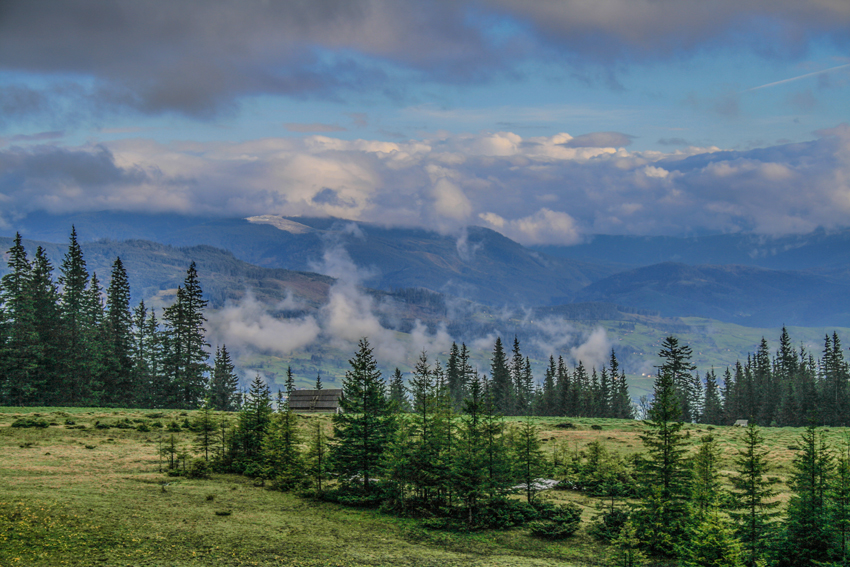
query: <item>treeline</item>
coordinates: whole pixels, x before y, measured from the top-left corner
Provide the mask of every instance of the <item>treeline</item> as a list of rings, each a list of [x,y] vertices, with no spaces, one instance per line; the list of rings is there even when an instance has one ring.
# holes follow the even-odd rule
[[[589,373],[580,360],[572,370],[567,366],[562,356],[549,358],[542,382],[535,380],[530,359],[522,354],[520,340],[515,336],[510,357],[505,350],[501,338],[497,336],[491,358],[489,382],[491,386],[495,410],[502,415],[511,416],[517,415],[633,418],[633,408],[624,371],[620,367],[615,353],[612,349],[608,365],[603,365],[599,373],[594,367]],[[478,372],[470,366],[468,349],[464,343],[459,347],[453,342],[445,368],[437,360],[431,370],[438,385],[444,383],[454,411],[461,411],[471,384]],[[390,383],[391,398],[403,409],[410,407],[401,373],[397,370]],[[413,371],[412,381],[419,380],[428,367],[427,360],[420,359]]]
[[[680,344],[675,337],[667,337],[662,344],[661,356],[677,361],[671,372],[683,421],[719,425],[728,425],[742,419],[764,426],[805,426],[811,424],[838,426],[850,425],[850,371],[837,333],[825,336],[822,356],[818,358],[802,346],[797,351],[786,328],[782,328],[778,349],[772,356],[766,340],[762,338],[758,350],[743,363],[737,362],[734,368],[727,368],[721,383],[713,370],[706,372],[702,380],[691,360],[691,348]],[[643,400],[642,405],[648,406],[649,400]]]
[[[161,319],[141,302],[131,311],[128,275],[119,257],[114,260],[108,286],[104,291],[96,274],[89,274],[76,234],[72,228],[69,247],[60,267],[58,281],[53,280],[53,267],[40,246],[30,262],[18,233],[8,253],[8,273],[0,279],[0,405],[38,405],[139,407],[154,408],[195,408],[206,398],[210,398],[217,409],[236,410],[239,402],[238,380],[225,346],[217,349],[214,366],[210,369],[203,325],[206,305],[194,263],[189,267],[183,285],[178,287],[174,303],[163,310]]]
[[[276,404],[261,377],[255,378],[235,423],[204,408],[194,420],[195,453],[201,455],[185,466],[186,455],[173,435],[160,442],[169,474],[202,477],[213,471],[243,474],[257,479],[255,483],[345,505],[375,507],[388,514],[418,518],[430,529],[467,531],[525,526],[535,536],[551,539],[568,538],[580,527],[581,511],[575,504],[556,505],[538,494],[560,480],[556,488],[581,491],[599,499],[587,533],[610,546],[606,564],[628,567],[644,564],[648,556],[676,559],[686,566],[740,567],[762,565],[789,567],[850,565],[850,441],[837,449],[829,445],[823,432],[810,425],[800,437],[788,479],[790,498],[783,511],[764,438],[754,423],[744,429],[731,466],[721,473],[721,448],[711,431],[696,441],[683,428],[682,407],[673,375],[682,362],[678,352],[663,351],[651,406],[640,435],[644,451],[624,458],[608,450],[600,439],[579,450],[563,445],[544,452],[537,427],[529,419],[509,426],[497,410],[494,381],[476,373],[471,374],[461,412],[455,412],[447,382],[441,378],[442,369],[422,355],[411,380],[408,413],[392,400],[393,377],[388,385],[381,376],[367,340],[362,340],[343,381],[342,413],[332,416],[332,432],[323,428],[323,420],[311,419],[304,425],[279,393]],[[293,390],[292,377],[288,377],[287,391]],[[560,427],[576,427],[567,420]]]

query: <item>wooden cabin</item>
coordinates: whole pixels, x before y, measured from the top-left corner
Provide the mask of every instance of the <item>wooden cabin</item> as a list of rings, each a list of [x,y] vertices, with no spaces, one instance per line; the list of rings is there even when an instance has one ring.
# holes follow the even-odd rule
[[[324,389],[320,390],[310,389],[294,390],[289,401],[289,406],[292,411],[299,412],[323,412],[340,413],[339,399],[342,397],[342,389]]]

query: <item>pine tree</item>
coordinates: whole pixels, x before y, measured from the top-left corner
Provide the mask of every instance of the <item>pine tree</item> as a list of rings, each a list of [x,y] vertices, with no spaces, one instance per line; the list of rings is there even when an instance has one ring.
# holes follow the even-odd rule
[[[350,486],[359,485],[362,491],[368,494],[373,490],[372,482],[379,470],[383,452],[394,430],[394,421],[390,403],[386,396],[385,385],[368,341],[364,338],[360,340],[358,351],[349,362],[351,369],[347,371],[343,383],[343,394],[340,400],[341,412],[333,416],[335,442],[331,454],[335,469],[340,475],[342,482]]]
[[[396,368],[389,385],[389,399],[396,411],[403,412],[410,412],[411,410],[410,402],[407,396],[407,387],[405,386],[403,376],[400,370]]]
[[[294,377],[292,371],[291,366],[287,366],[287,370],[285,383],[287,403],[290,398],[295,390],[295,384]]]
[[[778,492],[773,488],[777,481],[766,474],[770,471],[770,463],[767,459],[769,452],[764,446],[764,440],[756,424],[750,423],[745,431],[744,438],[744,447],[739,451],[735,461],[735,474],[730,477],[733,488],[732,493],[738,508],[729,514],[737,523],[737,532],[745,547],[744,562],[750,567],[754,567],[762,561],[770,546],[775,530],[771,520],[778,514],[774,511],[779,503],[774,499]]]
[[[514,390],[512,382],[511,373],[500,337],[497,337],[494,347],[493,354],[491,361],[491,371],[492,393],[495,406],[498,412],[504,415],[509,415],[513,409],[514,401]]]
[[[36,325],[32,293],[32,271],[20,234],[17,233],[12,247],[9,251],[9,272],[0,279],[0,304],[4,313],[5,329],[5,341],[0,342],[0,399],[8,405],[23,405],[33,401],[40,387],[45,386],[37,381],[42,350]]]
[[[679,550],[682,567],[743,567],[743,551],[741,543],[735,536],[728,520],[721,516],[716,509],[710,513],[692,530],[692,534]]]
[[[544,376],[542,401],[540,415],[549,416],[557,415],[557,395],[555,379],[557,372],[554,357],[550,355],[548,365]]]
[[[671,368],[662,368],[655,382],[653,403],[649,409],[648,429],[640,435],[647,452],[641,463],[642,484],[646,495],[642,504],[632,515],[640,537],[653,553],[672,555],[677,547],[684,540],[689,518],[687,502],[690,491],[689,483],[690,475],[685,456],[685,440],[682,431],[681,415],[682,407],[676,394],[676,388]]]
[[[220,411],[236,411],[238,408],[239,394],[238,390],[239,382],[238,377],[234,370],[234,365],[231,360],[225,344],[217,348],[214,363],[213,373],[209,388],[209,396],[212,407]]]
[[[238,453],[238,471],[251,476],[259,476],[263,473],[262,452],[262,444],[271,422],[273,414],[270,388],[258,373],[250,384],[246,400],[239,414],[237,430],[234,435],[234,439]]]
[[[537,480],[543,475],[546,468],[545,457],[541,448],[538,428],[530,419],[526,419],[517,427],[512,429],[510,437],[516,478],[524,487],[528,504],[533,504],[533,499],[538,490],[535,486]]]
[[[695,421],[699,414],[699,409],[701,404],[699,382],[699,378],[691,374],[696,368],[691,362],[692,352],[690,346],[680,346],[677,337],[669,336],[663,340],[659,356],[665,359],[657,374],[662,375],[666,370],[670,375],[674,386],[674,390],[680,406],[680,413],[682,421],[690,423]]]
[[[845,438],[837,457],[835,471],[829,486],[830,514],[830,521],[834,535],[834,555],[841,565],[848,565],[850,561],[850,525],[850,439]]]
[[[32,305],[33,322],[37,338],[34,344],[38,346],[37,374],[33,381],[40,393],[36,397],[37,402],[43,405],[59,405],[65,398],[62,388],[63,346],[63,326],[59,306],[59,295],[58,290],[52,279],[52,266],[43,248],[38,246],[32,265],[30,285],[30,294]]]
[[[700,422],[705,424],[720,425],[723,423],[723,404],[720,395],[716,377],[713,369],[705,375],[705,401],[703,411]]]
[[[133,362],[132,357],[132,333],[133,319],[130,309],[130,288],[127,273],[119,256],[113,263],[110,283],[107,289],[106,314],[104,333],[108,341],[104,355],[104,395],[107,402],[126,407],[132,403],[134,395],[132,377]]]
[[[167,329],[167,341],[168,349],[166,370],[172,384],[172,404],[177,407],[196,407],[201,399],[206,388],[206,374],[209,369],[206,363],[208,355],[205,349],[209,346],[205,341],[203,324],[206,320],[203,311],[208,302],[204,300],[194,261],[188,269],[184,285],[178,288],[175,303],[165,309],[164,317]]]
[[[320,391],[323,389],[322,379],[321,378],[321,374],[317,372],[317,376],[315,386],[315,390]]]
[[[215,434],[218,429],[218,425],[216,417],[213,413],[209,400],[206,399],[194,419],[193,429],[196,433],[195,442],[196,447],[203,455],[205,461],[209,461],[211,451],[212,453],[215,443]]]
[[[830,528],[828,493],[829,481],[834,465],[832,455],[826,444],[824,433],[813,426],[809,426],[802,435],[800,441],[801,448],[794,460],[790,486],[793,492],[786,511],[786,535],[780,565],[790,567],[812,567],[829,560],[832,546]]]
[[[453,453],[452,478],[455,491],[466,509],[467,524],[471,526],[475,524],[475,517],[479,509],[479,502],[486,497],[488,473],[487,435],[483,418],[485,400],[481,381],[476,373],[470,382],[467,397],[464,401],[464,411],[459,426],[457,443]]]
[[[78,242],[75,227],[72,226],[69,248],[64,257],[60,270],[59,283],[62,289],[61,300],[61,313],[66,334],[64,359],[66,382],[62,389],[68,393],[68,404],[73,405],[81,404],[89,399],[90,388],[86,365],[87,355],[85,351],[85,329],[84,308],[89,277],[81,248]]]
[[[513,344],[512,355],[510,365],[510,371],[512,387],[513,407],[505,411],[505,415],[527,415],[527,408],[529,400],[530,391],[526,393],[524,375],[525,361],[520,348],[520,344],[517,336],[515,336]]]
[[[706,520],[710,511],[715,510],[721,498],[723,490],[720,484],[720,477],[718,469],[720,462],[721,452],[716,440],[713,435],[709,434],[701,438],[697,452],[693,459],[692,503],[695,517],[700,521]]]
[[[454,410],[461,410],[465,394],[466,380],[464,364],[465,361],[461,359],[461,354],[456,342],[453,342],[451,347],[446,371],[448,386]]]
[[[278,410],[272,417],[262,441],[263,477],[271,480],[274,488],[285,491],[295,489],[304,483],[303,469],[305,464],[297,446],[300,442],[297,426],[297,415],[289,408],[288,403],[278,404]]]
[[[322,421],[316,420],[314,424],[314,428],[310,443],[306,457],[307,473],[313,483],[313,487],[317,495],[321,497],[323,490],[323,483],[329,478],[330,470],[327,435],[323,430]]]

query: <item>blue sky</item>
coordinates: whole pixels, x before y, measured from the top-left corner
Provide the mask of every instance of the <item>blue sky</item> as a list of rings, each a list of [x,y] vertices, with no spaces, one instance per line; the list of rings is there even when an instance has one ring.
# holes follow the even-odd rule
[[[8,2],[0,18],[0,223],[9,226],[34,209],[61,212],[108,209],[238,215],[324,215],[453,231],[470,224],[488,226],[526,243],[576,243],[590,233],[684,234],[740,231],[777,234],[847,226],[850,218],[850,4],[841,0],[722,0],[710,3],[687,0],[516,1],[326,0],[279,2],[96,2],[60,0],[47,11],[30,2]]]

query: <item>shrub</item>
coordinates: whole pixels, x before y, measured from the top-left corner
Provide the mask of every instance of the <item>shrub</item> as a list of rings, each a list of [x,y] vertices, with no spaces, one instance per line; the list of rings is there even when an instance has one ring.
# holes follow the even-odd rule
[[[167,427],[167,431],[172,432],[178,432],[182,431],[180,426],[176,421],[172,421]]]
[[[11,425],[11,427],[20,428],[45,428],[49,427],[49,423],[45,420],[41,419],[27,418],[21,418],[14,421]]]
[[[548,539],[563,539],[573,535],[577,530],[580,524],[581,516],[581,510],[579,506],[571,503],[557,507],[557,512],[548,520],[541,520],[530,523],[531,533],[536,536]]]
[[[102,430],[109,429],[111,428],[111,424],[105,423],[104,422],[96,421],[94,425],[96,429],[100,429]]]
[[[136,428],[137,431],[142,432],[149,432],[151,431],[151,427],[145,423],[140,423]]]
[[[607,510],[595,518],[588,531],[593,537],[601,541],[610,542],[618,536],[622,528],[628,520],[628,511],[618,508],[611,510]]]
[[[556,424],[554,427],[562,429],[576,429],[576,425],[571,422],[563,422]]]
[[[65,425],[67,426],[71,426],[76,425],[75,421],[71,419],[66,419],[65,421]]]
[[[594,430],[602,430],[602,426],[597,424],[593,424],[592,426],[591,424],[591,429]]]
[[[200,458],[196,458],[191,461],[186,471],[186,477],[193,479],[206,479],[210,477],[210,466],[207,460]]]

